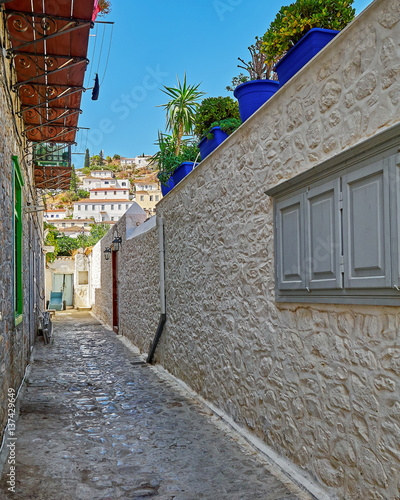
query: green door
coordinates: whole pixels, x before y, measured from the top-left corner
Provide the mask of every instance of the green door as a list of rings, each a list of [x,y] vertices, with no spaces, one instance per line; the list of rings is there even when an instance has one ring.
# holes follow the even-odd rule
[[[53,274],[53,284],[52,291],[57,292],[64,291],[64,299],[66,302],[66,306],[73,306],[73,274]]]

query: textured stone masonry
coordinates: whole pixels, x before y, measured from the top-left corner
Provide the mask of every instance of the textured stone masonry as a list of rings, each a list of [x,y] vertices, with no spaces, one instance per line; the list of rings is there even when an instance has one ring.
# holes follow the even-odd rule
[[[159,363],[264,441],[277,452],[302,468],[331,494],[347,500],[392,500],[400,497],[400,309],[396,307],[276,303],[275,296],[273,220],[272,200],[264,194],[267,189],[398,123],[400,116],[400,2],[391,0],[377,0],[220,147],[158,204],[157,213],[165,219],[167,321],[156,356]],[[145,339],[134,325],[155,323],[157,316],[154,307],[147,308],[143,294],[137,294],[136,282],[143,282],[145,251],[150,254],[146,280],[154,280],[151,296],[155,296],[158,284],[152,265],[158,248],[149,249],[155,242],[152,234],[145,234],[137,247],[138,255],[120,279],[125,290],[136,290],[120,306],[131,325],[130,338],[145,351],[153,335]]]

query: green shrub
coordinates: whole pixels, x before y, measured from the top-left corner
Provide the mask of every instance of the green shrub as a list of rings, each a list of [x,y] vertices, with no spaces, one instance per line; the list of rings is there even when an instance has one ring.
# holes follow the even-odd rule
[[[151,164],[156,164],[159,171],[158,178],[163,185],[167,185],[169,179],[175,170],[182,162],[189,161],[193,162],[197,160],[200,161],[199,151],[196,144],[189,140],[181,142],[180,151],[178,155],[175,154],[176,148],[176,141],[171,135],[163,134],[159,132],[157,144],[160,150],[151,158]]]
[[[275,19],[271,24],[264,36],[261,51],[265,54],[268,61],[274,61],[282,57],[289,50],[310,30],[317,27],[326,29],[341,30],[351,22],[355,15],[355,9],[351,6],[354,0],[298,0],[288,6],[282,6]]]
[[[231,119],[236,119],[241,124],[238,103],[229,97],[219,97],[211,97],[203,100],[196,114],[195,121],[195,128],[194,132],[199,139],[205,137],[214,126],[218,126],[223,121]]]

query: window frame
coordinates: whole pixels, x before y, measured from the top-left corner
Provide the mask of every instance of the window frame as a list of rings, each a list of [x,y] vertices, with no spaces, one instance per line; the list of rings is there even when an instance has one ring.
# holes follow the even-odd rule
[[[24,296],[23,289],[23,221],[22,198],[22,189],[24,185],[23,177],[18,158],[17,156],[13,156],[13,219],[13,264],[14,276],[13,283],[14,291],[13,295],[14,299],[14,315],[15,327],[23,321],[23,300]]]
[[[266,194],[273,197],[274,213],[275,288],[276,302],[356,304],[388,305],[400,306],[400,157],[398,145],[400,138],[400,126],[396,126],[375,136],[300,174],[268,190]],[[330,182],[340,182],[340,189],[337,206],[340,211],[340,244],[342,248],[340,254],[340,271],[342,279],[342,287],[335,289],[313,289],[306,283],[305,288],[295,289],[282,289],[278,284],[280,262],[279,261],[281,235],[277,234],[279,226],[279,210],[284,201],[289,205],[294,198],[303,196],[305,201],[304,218],[303,222],[305,229],[302,236],[307,246],[309,235],[307,230],[309,221],[306,216],[307,198],[314,189],[328,184]],[[381,166],[383,193],[382,205],[385,211],[384,223],[385,227],[384,246],[386,267],[391,278],[386,277],[385,285],[375,286],[349,287],[347,279],[349,275],[349,256],[345,231],[349,229],[346,220],[349,215],[346,197],[347,182],[358,178],[363,179],[363,170],[374,169],[380,162]],[[308,248],[304,262],[310,253]],[[379,206],[375,204],[376,211],[379,212]],[[390,254],[389,262],[386,258]],[[304,273],[309,273],[308,269]]]

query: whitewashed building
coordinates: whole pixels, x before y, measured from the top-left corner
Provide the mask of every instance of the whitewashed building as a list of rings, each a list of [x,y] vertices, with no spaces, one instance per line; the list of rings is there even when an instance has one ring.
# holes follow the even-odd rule
[[[106,187],[104,188],[94,188],[89,191],[90,195],[90,200],[105,199],[124,199],[129,200],[129,188]]]
[[[68,216],[67,210],[65,209],[53,209],[49,210],[44,211],[44,220],[47,222],[51,223],[55,220],[66,219],[64,218]]]
[[[86,177],[82,182],[82,189],[89,191],[95,188],[106,188],[108,187],[127,188],[129,191],[131,186],[129,179],[118,179],[113,176],[107,177],[101,177],[103,178],[92,176]]]
[[[148,166],[151,156],[149,155],[144,155],[140,156],[137,156],[133,158],[131,158],[121,157],[120,161],[121,167],[130,167],[134,165],[139,168],[143,168]]]
[[[92,219],[96,222],[118,221],[134,202],[126,198],[116,198],[109,194],[109,198],[99,199],[92,199],[76,202],[74,204],[73,219]]]

